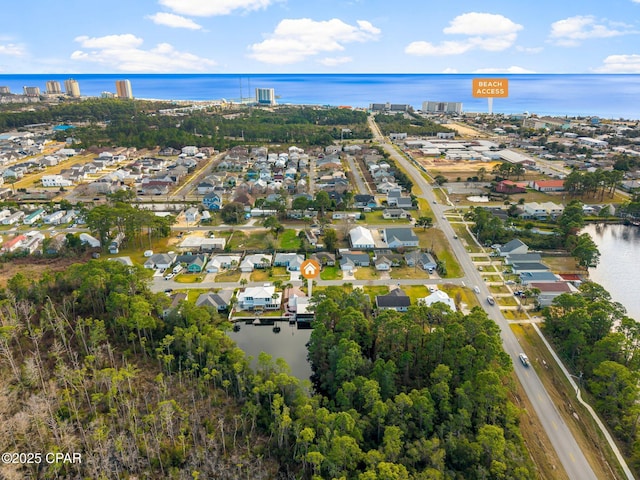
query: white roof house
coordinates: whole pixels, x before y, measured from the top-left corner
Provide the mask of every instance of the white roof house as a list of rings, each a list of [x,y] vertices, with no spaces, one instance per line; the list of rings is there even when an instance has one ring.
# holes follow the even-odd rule
[[[372,234],[370,230],[361,226],[359,226],[354,228],[349,231],[350,243],[353,248],[362,249],[373,249],[375,246],[375,242]]]
[[[268,309],[276,309],[280,307],[282,296],[281,292],[275,293],[275,286],[268,284],[258,287],[248,287],[243,291],[238,294],[238,308],[245,310],[253,310],[257,308]]]
[[[428,296],[420,299],[419,303],[423,305],[430,306],[438,302],[443,303],[449,307],[450,307],[452,311],[456,311],[456,306],[454,300],[445,292],[441,290],[437,290]]]

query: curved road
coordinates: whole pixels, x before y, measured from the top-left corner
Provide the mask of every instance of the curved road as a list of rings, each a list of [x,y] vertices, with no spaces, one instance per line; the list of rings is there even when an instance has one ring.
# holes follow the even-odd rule
[[[523,366],[519,360],[518,355],[522,350],[517,339],[497,306],[491,306],[485,301],[481,301],[489,316],[500,328],[504,349],[511,356],[516,374],[525,391],[563,466],[569,477],[576,480],[597,480],[596,476],[572,434],[533,368]],[[434,203],[436,199],[431,187],[414,165],[392,147],[386,143],[372,117],[370,117],[370,125],[376,139],[396,162],[404,168],[411,177],[415,185],[423,191],[422,196],[431,204],[437,222],[447,238],[465,274],[467,281],[480,288],[480,299],[486,299],[490,293],[481,276],[478,272],[462,243],[454,238],[454,232],[450,224],[442,219],[443,214],[449,207]]]

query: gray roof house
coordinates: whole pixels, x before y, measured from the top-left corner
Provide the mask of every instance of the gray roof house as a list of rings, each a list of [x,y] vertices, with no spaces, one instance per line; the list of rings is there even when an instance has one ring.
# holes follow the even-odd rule
[[[233,296],[233,290],[228,289],[224,289],[217,292],[209,292],[201,294],[196,301],[196,306],[206,306],[214,308],[219,311],[225,310],[229,308],[231,300]]]
[[[422,252],[418,250],[414,250],[416,251],[408,252],[404,257],[408,267],[412,267],[416,266],[416,265],[424,270],[431,271],[435,270],[437,268],[437,264],[435,260],[432,255],[426,252]]]
[[[359,266],[366,267],[370,266],[370,258],[368,254],[360,252],[361,253],[353,252],[344,252],[339,261],[340,267],[342,271],[349,271]]]
[[[396,288],[386,295],[376,296],[375,300],[378,310],[387,310],[389,309],[401,312],[406,312],[411,304],[410,298],[404,291],[399,288]]]
[[[528,246],[519,239],[515,239],[496,249],[500,256],[508,256],[512,254],[524,254],[528,253]]]
[[[383,231],[383,237],[389,248],[414,247],[419,246],[419,240],[413,229],[406,227],[398,227],[394,228],[385,228]]]
[[[299,271],[301,265],[304,260],[304,255],[295,253],[277,253],[274,258],[273,265],[276,266],[285,266],[288,271]]]
[[[172,266],[176,258],[176,254],[161,253],[157,253],[159,254],[154,254],[146,260],[144,264],[144,268],[153,269],[166,270]]]

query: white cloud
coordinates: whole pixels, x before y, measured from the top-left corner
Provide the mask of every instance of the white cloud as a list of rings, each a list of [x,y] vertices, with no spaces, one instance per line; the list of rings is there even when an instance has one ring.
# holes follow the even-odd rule
[[[74,51],[71,56],[72,60],[96,63],[102,65],[106,68],[124,72],[157,73],[205,71],[216,65],[216,62],[185,52],[178,51],[171,45],[167,43],[161,43],[148,50],[139,48],[144,40],[131,34],[125,34],[91,38],[82,36],[75,38],[84,50]]]
[[[247,12],[266,8],[275,2],[273,0],[159,0],[159,3],[176,13],[191,16],[200,16],[207,17],[212,16],[227,15],[237,10]]]
[[[167,26],[173,28],[184,28],[194,30],[199,30],[203,27],[192,20],[179,15],[163,12],[158,12],[157,14],[151,15],[147,17],[155,23],[159,25]]]
[[[264,41],[249,46],[250,57],[262,62],[272,64],[289,64],[299,62],[323,52],[332,52],[344,50],[344,45],[348,43],[376,40],[380,34],[380,30],[367,21],[357,21],[357,25],[350,25],[338,19],[333,19],[326,21],[317,21],[307,18],[299,19],[285,19],[280,22],[273,33]]]
[[[344,56],[342,57],[327,57],[319,60],[319,63],[325,66],[330,67],[341,65],[343,64],[352,62],[352,58],[350,57]]]
[[[552,23],[551,28],[550,39],[555,43],[562,46],[577,46],[584,40],[596,38],[606,38],[635,33],[638,33],[629,26],[624,24],[607,22],[606,20],[599,23],[594,16],[574,16]]]
[[[636,54],[620,55],[611,55],[605,58],[602,66],[595,69],[596,73],[629,73],[640,74],[640,55]]]
[[[460,15],[451,21],[449,26],[442,31],[447,34],[459,34],[473,36],[479,35],[482,36],[496,36],[514,34],[523,28],[522,25],[517,24],[502,15],[476,12],[471,12]]]
[[[543,47],[531,47],[515,46],[516,50],[523,53],[534,54],[539,53],[543,51]]]
[[[441,73],[446,74],[454,74],[458,73],[458,70],[454,68],[448,67],[449,68],[445,68]]]
[[[471,73],[484,74],[498,73],[505,74],[525,74],[536,73],[534,71],[517,66],[512,66],[504,68],[505,67],[491,68],[485,68],[477,69]]]
[[[3,55],[15,57],[21,57],[26,55],[26,49],[21,45],[10,43],[6,44],[0,44],[0,55]]]
[[[448,35],[466,35],[467,38],[456,41],[444,41],[436,44],[425,41],[415,41],[405,47],[405,53],[418,56],[433,56],[460,55],[471,50],[502,51],[512,46],[517,38],[517,32],[522,29],[522,25],[517,24],[502,15],[472,12],[456,16],[442,32]]]
[[[132,34],[124,34],[120,35],[110,35],[102,37],[97,37],[79,36],[74,39],[77,42],[84,48],[107,49],[126,49],[138,47],[143,43],[142,39]]]

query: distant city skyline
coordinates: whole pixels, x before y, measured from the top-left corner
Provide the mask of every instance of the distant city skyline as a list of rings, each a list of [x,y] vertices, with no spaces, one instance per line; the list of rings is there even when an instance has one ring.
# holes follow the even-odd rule
[[[108,0],[44,2],[35,0],[27,5],[11,2],[3,6],[3,30],[0,34],[0,74],[39,73],[274,73],[640,73],[640,0],[561,2],[547,0],[516,2],[495,1],[475,2],[464,0],[445,2],[407,0],[391,4],[369,0],[305,2],[286,0]]]

